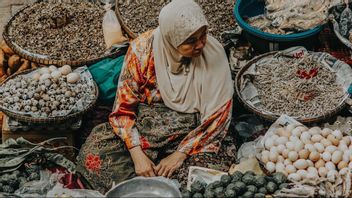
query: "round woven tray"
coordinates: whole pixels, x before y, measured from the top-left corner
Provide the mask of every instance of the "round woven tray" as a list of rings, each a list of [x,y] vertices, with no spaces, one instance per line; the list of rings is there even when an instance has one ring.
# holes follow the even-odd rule
[[[122,28],[127,34],[130,38],[134,39],[137,38],[137,34],[132,31],[127,25],[124,21],[124,20],[121,13],[120,14],[119,7],[119,0],[116,0],[115,6],[116,5],[115,11],[118,19]]]
[[[253,113],[265,120],[272,122],[276,121],[281,115],[269,115],[264,113],[263,111],[252,106],[244,100],[240,92],[241,83],[240,80],[245,71],[253,64],[257,62],[259,60],[267,56],[277,53],[277,51],[272,52],[266,53],[256,57],[247,63],[237,74],[235,80],[235,90],[240,102],[244,105],[244,107]],[[319,122],[323,121],[337,114],[342,110],[345,108],[346,104],[344,101],[340,106],[337,106],[334,110],[327,112],[326,112],[322,115],[314,117],[308,118],[294,118],[298,121],[302,123],[307,124]]]
[[[99,95],[99,91],[98,87],[94,81],[95,93],[95,98],[94,98],[92,103],[85,107],[85,109],[79,112],[77,112],[64,116],[51,117],[43,118],[37,118],[25,115],[22,115],[3,108],[3,107],[0,106],[0,111],[1,111],[9,117],[17,121],[22,122],[30,123],[43,124],[59,124],[71,119],[75,119],[81,116],[88,111],[93,108],[97,101]],[[29,69],[31,70],[26,70],[13,75],[7,78],[4,82],[0,83],[0,86],[4,85],[7,82],[11,79],[15,78],[16,76],[26,74],[35,70],[37,69]]]
[[[10,39],[9,35],[9,31],[10,25],[12,22],[22,11],[31,6],[32,5],[28,5],[21,9],[14,15],[13,15],[5,26],[4,29],[3,34],[3,38],[7,45],[17,54],[23,58],[39,64],[48,65],[55,65],[59,66],[68,65],[75,67],[86,65],[90,65],[100,61],[100,60],[111,57],[116,57],[120,54],[119,50],[113,52],[109,54],[107,54],[97,58],[85,60],[59,60],[47,58],[43,57],[46,55],[34,54],[29,52],[19,46],[13,41]]]

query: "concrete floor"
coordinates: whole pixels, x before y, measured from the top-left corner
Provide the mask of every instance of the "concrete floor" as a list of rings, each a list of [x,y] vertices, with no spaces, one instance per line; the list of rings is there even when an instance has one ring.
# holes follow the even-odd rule
[[[4,26],[5,26],[11,16],[16,13],[17,10],[21,8],[28,3],[34,2],[36,0],[0,0],[0,33],[2,34]]]

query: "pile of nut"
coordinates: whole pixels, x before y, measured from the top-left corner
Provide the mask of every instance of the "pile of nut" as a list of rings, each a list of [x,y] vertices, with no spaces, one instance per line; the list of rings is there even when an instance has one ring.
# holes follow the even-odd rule
[[[121,14],[123,20],[131,30],[133,33],[140,34],[148,30],[156,28],[158,25],[158,17],[161,9],[172,0],[151,0],[146,1],[132,0],[118,0],[117,8]],[[221,33],[227,30],[233,29],[235,25],[235,21],[232,14],[234,4],[235,0],[195,0],[202,8],[207,19],[209,23],[209,33],[219,40],[221,39]]]
[[[102,7],[96,4],[85,1],[75,1],[71,0],[69,1],[41,2],[33,4],[22,11],[10,22],[8,32],[10,39],[19,46],[29,52],[41,55],[45,55],[54,60],[88,60],[100,57],[105,54],[105,47],[102,25],[103,18],[105,11]]]
[[[75,106],[78,101],[95,97],[95,89],[82,79],[80,74],[73,72],[70,66],[66,65],[60,68],[56,68],[55,66],[43,67],[27,75],[20,75],[7,81],[4,85],[0,87],[0,105],[4,108],[18,113],[29,114],[33,117],[49,117],[64,116],[69,114]]]

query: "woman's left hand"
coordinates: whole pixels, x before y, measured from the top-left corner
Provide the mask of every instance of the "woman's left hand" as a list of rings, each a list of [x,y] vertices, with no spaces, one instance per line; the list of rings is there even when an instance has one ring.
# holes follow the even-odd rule
[[[175,152],[163,159],[161,161],[157,166],[155,169],[155,173],[160,176],[162,176],[170,178],[174,172],[176,170],[182,165],[184,161],[187,157],[187,155],[181,152],[177,151],[175,151]]]

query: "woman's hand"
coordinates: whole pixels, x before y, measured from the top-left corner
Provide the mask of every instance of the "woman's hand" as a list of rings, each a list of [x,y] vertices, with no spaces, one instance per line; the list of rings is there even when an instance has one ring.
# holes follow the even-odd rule
[[[176,170],[182,165],[184,161],[187,157],[187,155],[181,152],[177,151],[175,151],[175,152],[163,159],[161,161],[155,169],[155,173],[160,176],[162,176],[170,178],[174,172]]]
[[[154,164],[146,155],[142,150],[140,146],[136,147],[135,147],[129,150],[130,153],[135,167],[135,171],[138,176],[150,177],[154,177],[155,175],[154,170],[155,166]]]

